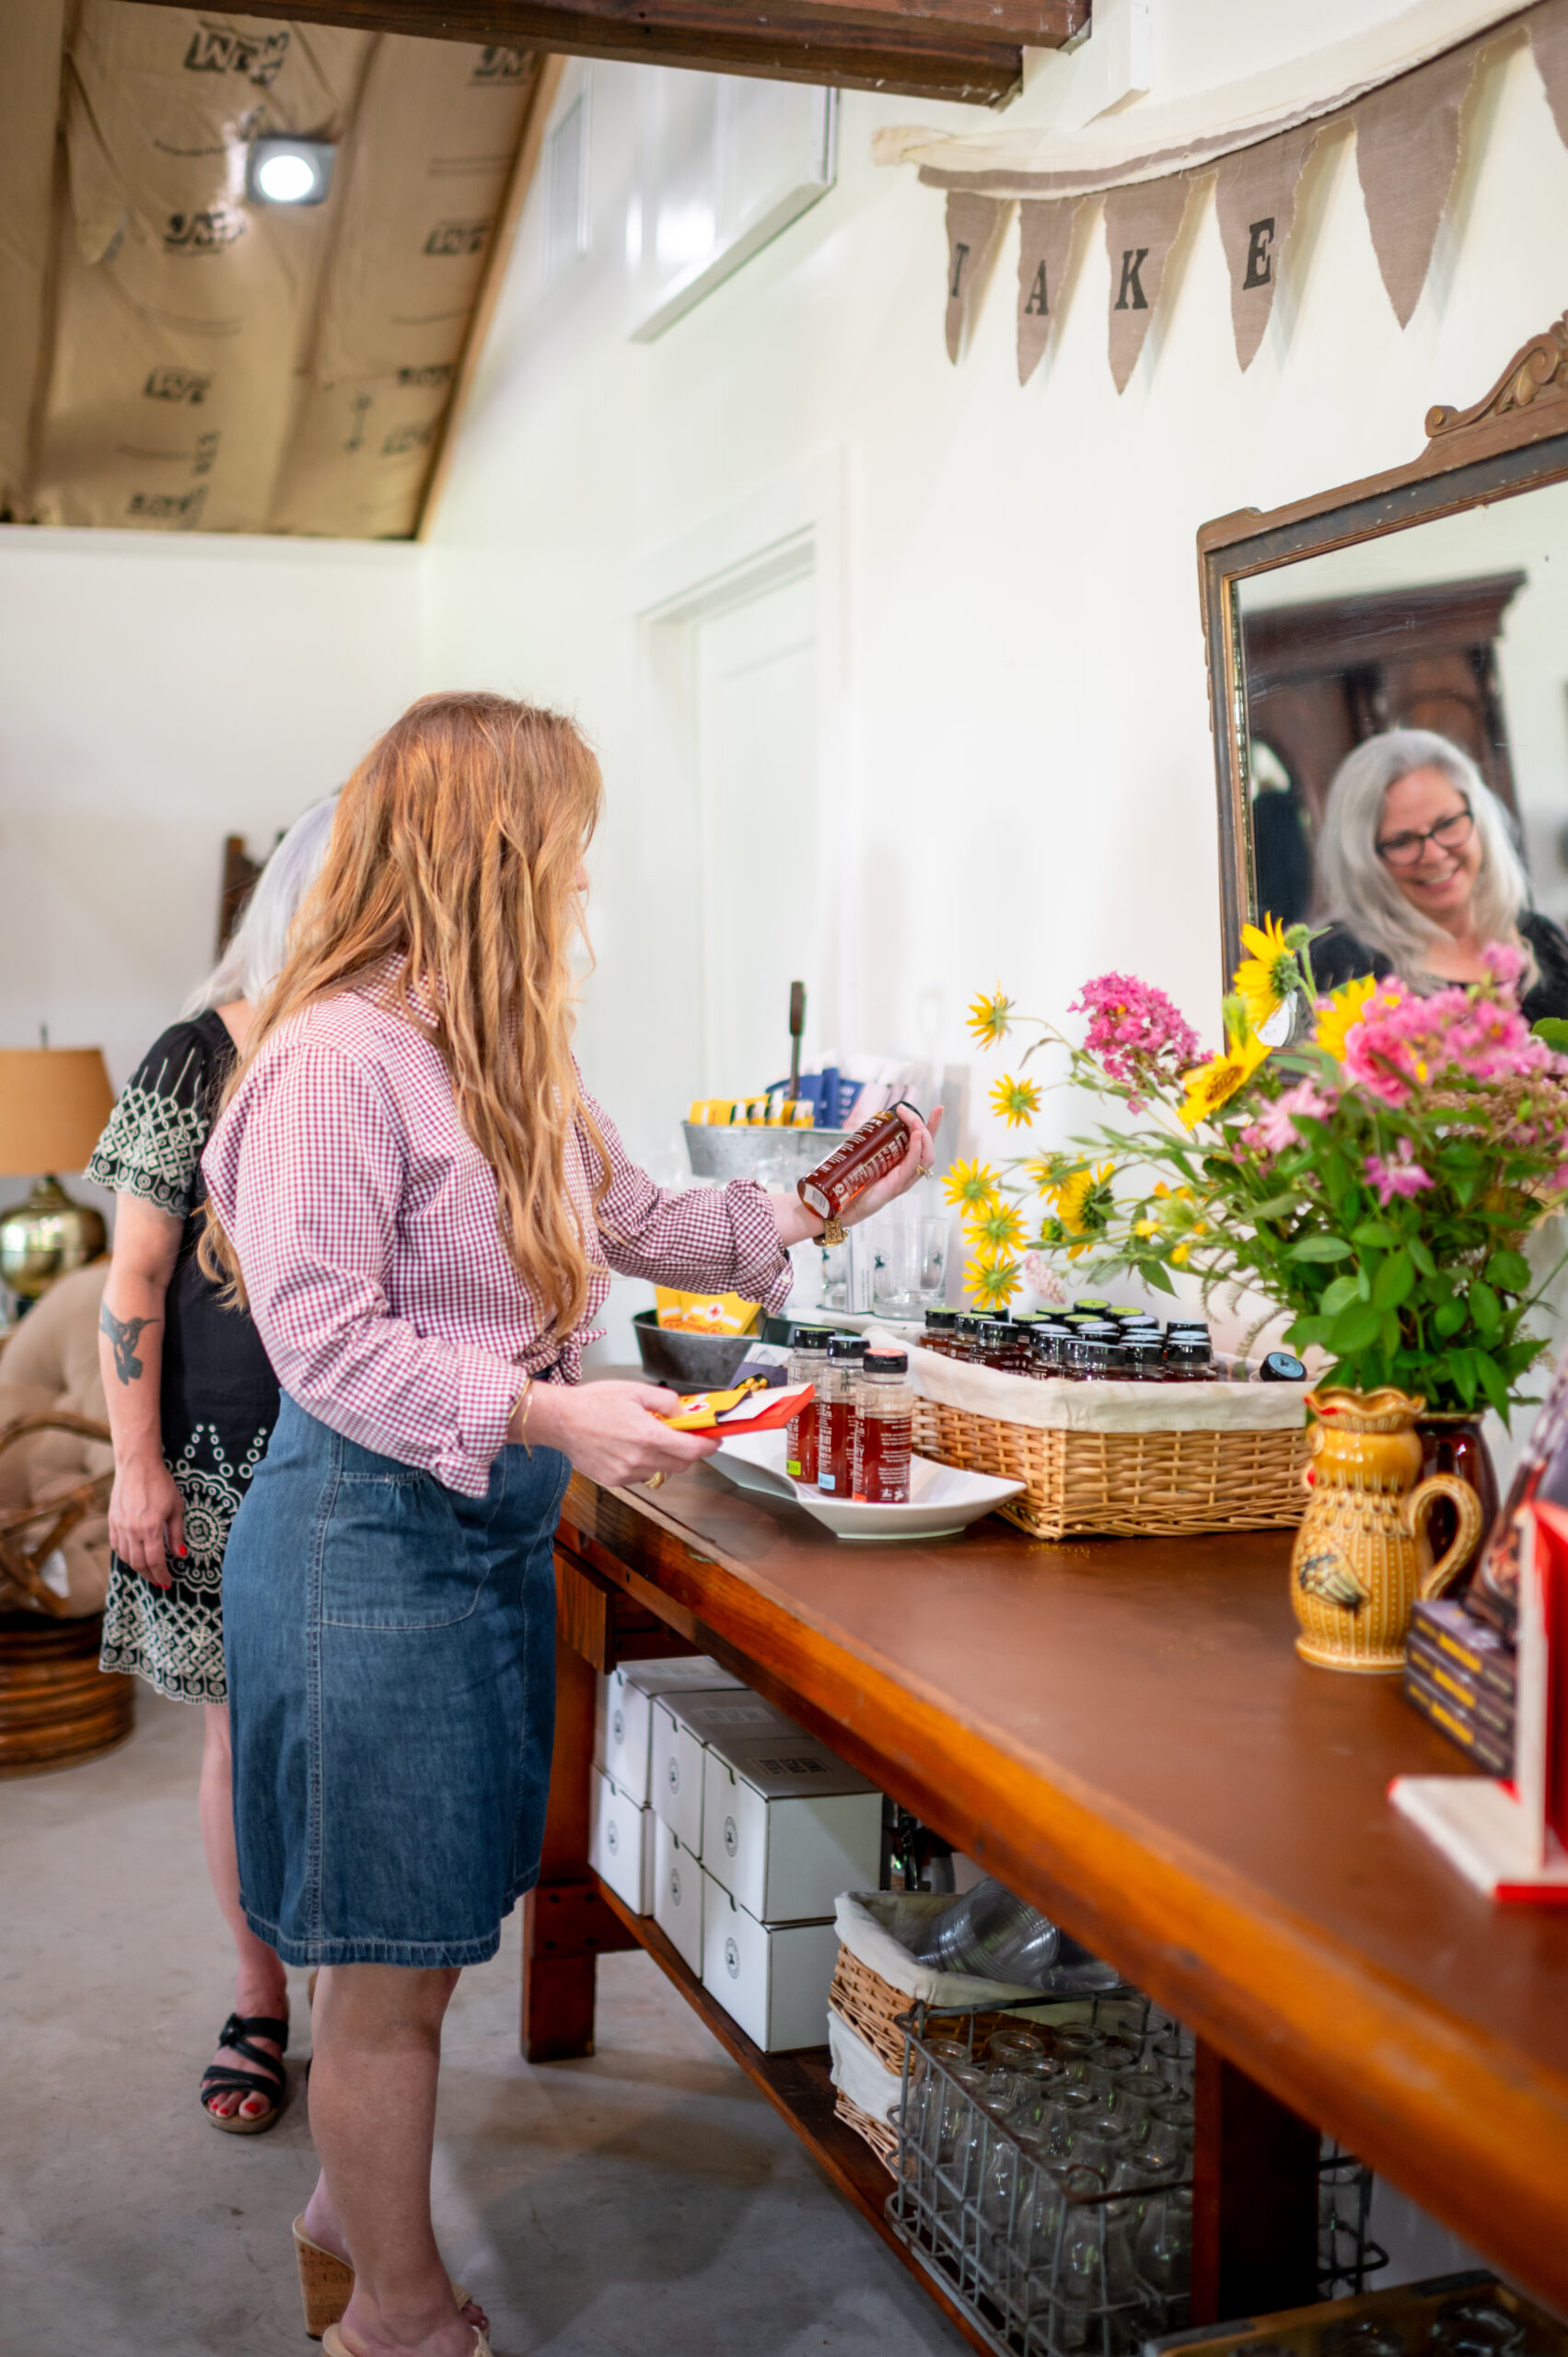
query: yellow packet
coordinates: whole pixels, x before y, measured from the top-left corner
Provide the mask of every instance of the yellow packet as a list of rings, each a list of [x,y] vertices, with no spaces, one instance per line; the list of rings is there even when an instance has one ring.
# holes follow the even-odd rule
[[[656,1291],[657,1326],[662,1329],[738,1337],[755,1330],[761,1306],[732,1294],[715,1296],[657,1287]]]

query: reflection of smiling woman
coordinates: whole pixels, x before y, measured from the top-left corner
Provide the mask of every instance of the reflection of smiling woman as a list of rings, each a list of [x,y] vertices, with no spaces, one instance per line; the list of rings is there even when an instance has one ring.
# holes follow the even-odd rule
[[[1528,905],[1528,886],[1502,807],[1469,758],[1442,735],[1408,728],[1388,732],[1360,746],[1341,765],[1330,789],[1317,855],[1324,902],[1334,923],[1311,946],[1315,976],[1323,989],[1334,988],[1354,976],[1399,974],[1419,992],[1484,979],[1481,951],[1490,941],[1516,944],[1527,955],[1520,1004],[1527,1020],[1568,1016],[1568,935]]]

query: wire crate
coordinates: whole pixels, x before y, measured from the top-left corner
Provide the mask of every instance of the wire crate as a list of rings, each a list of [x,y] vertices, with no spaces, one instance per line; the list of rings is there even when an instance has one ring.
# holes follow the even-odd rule
[[[916,2003],[900,2016],[903,2053],[889,2221],[894,2232],[963,2306],[995,2357],[1133,2357],[1147,2340],[1187,2327],[1191,2272],[1194,2049],[1191,2035],[1144,1996],[1125,1991],[1092,2000],[1080,2021],[1049,2025],[989,2009],[963,2013]],[[1327,2137],[1319,2159],[1318,2292],[1324,2299],[1362,2293],[1388,2258],[1369,2235],[1372,2171]],[[997,2028],[1030,2032],[1047,2052],[1039,2095],[1019,2096],[1020,2074],[986,2069],[986,2043]]]
[[[1050,2067],[1016,2073],[986,2066],[976,2034],[996,2016],[942,2014],[940,2038],[918,2003],[906,2016],[895,2186],[886,2211],[892,2229],[969,2311],[991,2347],[1005,2357],[1132,2357],[1146,2339],[1186,2324],[1191,2232],[1192,2039],[1144,1997],[1096,1999],[1086,2023],[1034,2030]]]

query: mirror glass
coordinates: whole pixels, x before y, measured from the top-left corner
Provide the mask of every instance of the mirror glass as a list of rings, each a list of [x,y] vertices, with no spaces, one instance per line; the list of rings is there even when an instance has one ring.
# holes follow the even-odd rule
[[[1341,761],[1363,739],[1399,726],[1436,730],[1469,753],[1515,819],[1536,907],[1561,923],[1568,923],[1568,482],[1553,483],[1252,575],[1236,585],[1244,663],[1253,850],[1253,910],[1290,922],[1320,918],[1312,852],[1327,794]]]

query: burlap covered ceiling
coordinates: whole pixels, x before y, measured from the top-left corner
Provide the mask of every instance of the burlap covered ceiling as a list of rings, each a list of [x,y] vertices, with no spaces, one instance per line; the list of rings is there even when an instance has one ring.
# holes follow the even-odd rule
[[[540,64],[523,52],[109,0],[9,0],[0,16],[0,507],[15,520],[69,526],[368,537],[405,536],[415,528],[483,278],[540,85]],[[244,192],[248,143],[276,131],[333,141],[339,150],[329,200],[309,209],[252,204]]]

